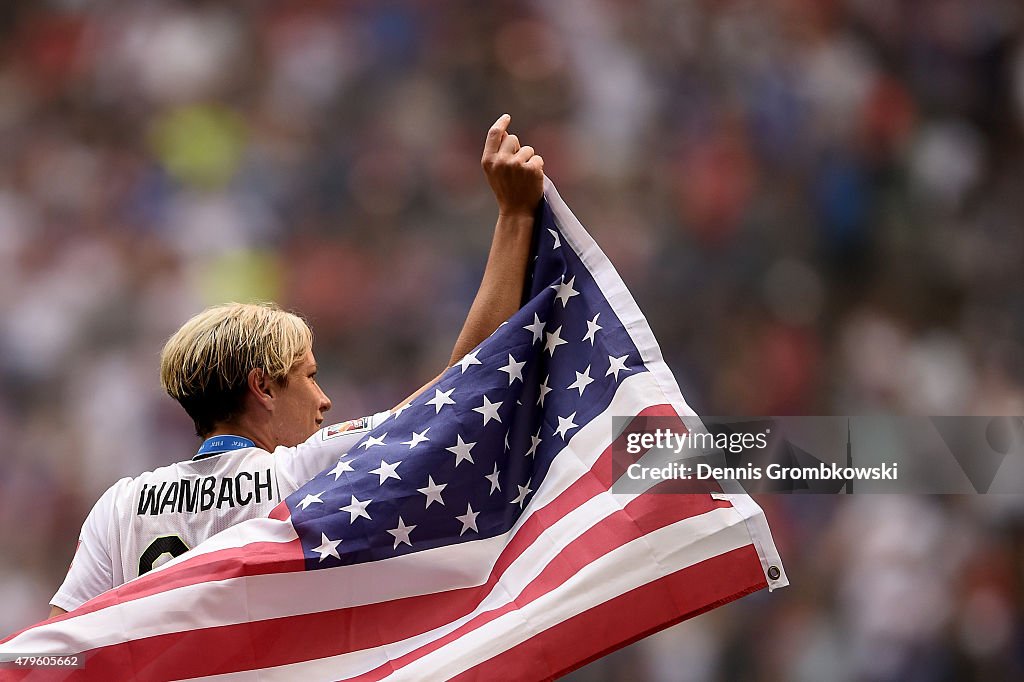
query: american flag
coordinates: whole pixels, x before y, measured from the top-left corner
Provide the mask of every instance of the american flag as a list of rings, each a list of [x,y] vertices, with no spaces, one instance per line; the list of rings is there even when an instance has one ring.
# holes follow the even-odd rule
[[[0,653],[84,653],[85,668],[58,673],[71,679],[364,680],[526,680],[554,678],[646,635],[758,589],[787,584],[762,511],[747,496],[729,494],[612,494],[612,415],[696,417],[684,401],[643,316],[613,267],[548,182],[535,234],[536,253],[524,307],[410,404],[403,406],[330,467],[282,503],[269,518],[250,521],[227,530],[171,563],[94,599],[69,614],[17,634],[0,645]]]

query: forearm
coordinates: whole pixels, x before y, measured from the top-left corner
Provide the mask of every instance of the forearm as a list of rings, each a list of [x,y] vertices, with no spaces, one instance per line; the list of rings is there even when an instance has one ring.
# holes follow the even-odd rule
[[[491,247],[481,284],[455,345],[447,367],[451,367],[494,331],[504,321],[519,309],[525,281],[532,240],[534,214],[543,194],[543,159],[529,146],[520,147],[518,137],[506,132],[511,118],[505,113],[492,125],[487,135],[481,160],[483,171],[494,194],[499,210]],[[424,391],[432,381],[406,399],[407,403]]]
[[[454,347],[448,366],[452,366],[492,333],[503,322],[519,309],[525,282],[531,246],[534,216],[525,212],[509,215],[502,214],[498,217],[487,262],[480,286]]]

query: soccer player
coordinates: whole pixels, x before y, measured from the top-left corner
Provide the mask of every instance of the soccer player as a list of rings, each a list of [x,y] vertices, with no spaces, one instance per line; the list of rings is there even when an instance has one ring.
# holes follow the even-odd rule
[[[118,481],[101,496],[84,523],[75,556],[64,583],[51,600],[51,617],[75,608],[99,594],[143,574],[235,523],[267,515],[279,502],[333,463],[343,472],[340,456],[389,416],[389,412],[320,428],[332,404],[317,383],[311,331],[302,319],[273,305],[229,304],[208,309],[187,321],[166,343],[161,356],[161,383],[193,420],[203,444],[192,459]],[[506,113],[487,132],[481,163],[500,210],[481,285],[453,350],[448,368],[463,357],[519,308],[530,248],[534,213],[543,193],[543,159],[507,130],[511,118]]]

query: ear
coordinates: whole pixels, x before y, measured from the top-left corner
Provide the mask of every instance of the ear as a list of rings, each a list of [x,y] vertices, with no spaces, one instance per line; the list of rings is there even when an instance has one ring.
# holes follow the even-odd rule
[[[267,376],[266,372],[260,368],[251,369],[247,377],[248,396],[269,411],[273,411],[274,396],[275,398],[273,383]]]

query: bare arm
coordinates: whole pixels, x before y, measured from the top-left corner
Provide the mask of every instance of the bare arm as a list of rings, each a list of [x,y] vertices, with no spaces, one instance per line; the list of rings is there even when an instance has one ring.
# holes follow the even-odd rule
[[[67,612],[59,607],[55,606],[51,606],[51,610],[49,614],[48,618],[53,618],[53,617],[67,613]]]
[[[488,132],[481,160],[481,165],[497,201],[499,212],[487,262],[480,286],[454,347],[446,369],[454,364],[486,338],[503,322],[519,309],[526,275],[533,229],[534,213],[543,194],[543,159],[529,146],[520,146],[517,136],[507,132],[510,116],[505,114],[494,123]],[[403,404],[413,399],[434,382],[436,377],[406,399]]]

